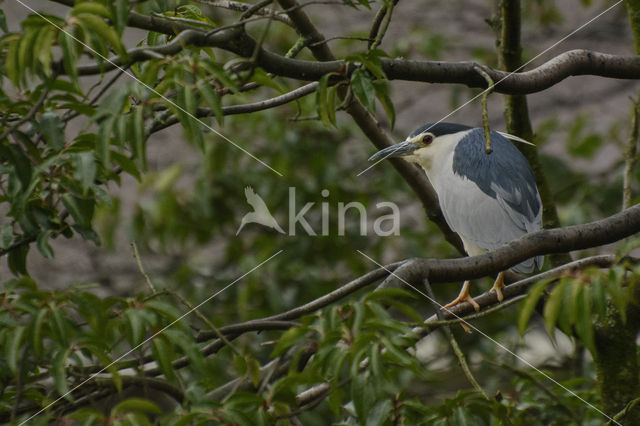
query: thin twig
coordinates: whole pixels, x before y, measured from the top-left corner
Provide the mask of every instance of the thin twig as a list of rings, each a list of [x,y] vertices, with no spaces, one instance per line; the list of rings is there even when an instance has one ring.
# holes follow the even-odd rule
[[[247,12],[253,5],[236,1],[226,0],[195,0],[196,2],[219,8],[223,8],[229,10],[241,12]],[[290,19],[279,12],[272,9],[265,9],[263,8],[256,11],[255,14],[265,16],[270,16],[274,19],[286,24],[287,25],[293,27],[293,24]]]
[[[250,113],[276,107],[285,104],[314,92],[316,90],[318,83],[313,82],[284,94],[269,99],[247,104],[226,106],[222,108],[223,116]],[[175,117],[168,119],[161,117],[157,117],[155,122],[151,127],[149,132],[154,133],[178,123],[179,119]],[[198,118],[210,116],[214,115],[214,111],[209,108],[198,108],[194,115]]]
[[[448,339],[453,351],[458,359],[460,365],[466,377],[473,386],[485,399],[489,400],[488,396],[484,390],[477,381],[473,375],[467,363],[466,358],[452,332],[449,325],[445,324],[442,328]],[[437,317],[441,321],[443,321],[443,316],[441,311],[441,307],[436,301],[435,297],[428,280],[424,278],[423,282],[427,295],[436,312]]]
[[[364,41],[371,42],[375,40],[368,37],[348,36],[333,36],[335,37],[330,37],[320,41],[314,42],[308,45],[311,47],[315,47],[335,40],[347,40]]]
[[[368,45],[369,50],[377,38],[377,37],[382,21],[386,14],[387,8],[385,4],[382,4],[380,8],[377,12],[375,16],[369,32],[369,40],[371,40]]]
[[[614,421],[619,424],[618,421],[622,419],[639,403],[640,403],[640,397],[637,397],[626,404],[623,410],[616,414],[613,418],[613,420],[610,420],[607,424],[607,425],[611,425],[613,421]]]
[[[135,259],[136,259],[139,270],[145,279],[145,281],[147,285],[150,289],[152,293],[156,293],[156,290],[150,278],[146,272],[145,272],[138,250],[136,243],[133,241],[131,241],[131,245],[133,249]]]
[[[255,4],[256,5],[251,5],[247,10],[243,12],[240,18],[240,20],[245,20],[252,16],[254,14],[258,14],[259,11],[265,7],[273,2],[273,0],[262,0]],[[272,15],[266,15],[270,17],[270,18],[273,17],[273,13]]]
[[[169,16],[156,12],[152,12],[151,15],[157,17],[178,22],[182,22],[194,25],[200,25],[205,26],[209,28],[217,28],[216,26],[206,22],[193,19],[179,17],[173,16]]]
[[[482,113],[483,125],[485,137],[485,150],[486,154],[490,154],[492,151],[490,137],[490,130],[488,112],[487,101],[488,103],[488,97],[494,88],[494,81],[485,70],[477,65],[473,68],[487,81],[487,89],[484,90],[482,96]]]
[[[376,49],[381,43],[383,38],[386,33],[390,23],[394,7],[397,1],[392,2],[382,7],[385,9],[384,18],[382,22],[381,28],[380,32],[376,27],[376,32],[375,39],[371,44],[370,42],[369,50]],[[378,16],[377,14],[376,19],[377,23]],[[372,33],[374,29],[372,26]]]
[[[240,351],[235,348],[231,343],[225,336],[214,324],[186,299],[182,297],[179,293],[175,292],[170,292],[173,296],[179,299],[187,308],[189,312],[194,312],[198,318],[200,318],[213,332],[217,337],[237,355],[242,355]]]
[[[51,87],[47,85],[43,90],[40,96],[36,102],[26,115],[19,120],[12,126],[3,132],[0,136],[0,141],[5,139],[19,127],[26,122],[32,119],[43,105],[51,89]],[[53,78],[55,79],[55,75]]]

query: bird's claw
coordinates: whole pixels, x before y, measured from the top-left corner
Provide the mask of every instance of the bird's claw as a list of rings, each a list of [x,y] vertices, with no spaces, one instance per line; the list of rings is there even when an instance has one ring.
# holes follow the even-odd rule
[[[495,291],[498,301],[501,302],[505,299],[503,295],[502,290],[505,286],[504,281],[504,272],[500,272],[497,277],[494,283],[494,284],[490,290],[490,293]]]
[[[456,299],[441,307],[441,309],[446,309],[454,306],[464,302],[467,302],[472,305],[475,311],[480,311],[480,305],[476,302],[472,298],[469,293],[469,281],[465,281],[462,289]]]
[[[480,306],[470,295],[466,295],[466,297],[462,297],[458,296],[457,298],[445,305],[440,308],[443,309],[447,309],[449,308],[457,305],[464,302],[467,302],[472,305],[475,311],[480,311],[481,307]]]

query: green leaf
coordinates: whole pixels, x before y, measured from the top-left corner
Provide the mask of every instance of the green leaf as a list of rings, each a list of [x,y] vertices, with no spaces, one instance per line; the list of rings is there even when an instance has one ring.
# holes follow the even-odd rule
[[[151,341],[153,357],[158,364],[162,372],[167,379],[171,381],[175,381],[176,377],[172,362],[175,357],[175,352],[164,336],[161,335],[156,337]]]
[[[286,331],[280,338],[274,348],[272,352],[271,357],[275,357],[280,355],[300,341],[302,336],[308,331],[305,327],[293,327]]]
[[[34,54],[34,43],[38,35],[39,29],[27,27],[27,28],[23,34],[20,43],[18,54],[18,66],[24,82],[26,82],[27,70],[30,69],[33,62]]]
[[[97,34],[101,39],[106,40],[120,55],[126,55],[126,51],[118,34],[114,28],[110,26],[102,19],[96,15],[88,14],[77,14],[77,19],[81,21],[87,29]]]
[[[74,178],[80,182],[83,195],[87,195],[89,188],[93,185],[96,176],[97,166],[92,152],[82,152],[73,156],[74,174]]]
[[[622,323],[626,323],[626,309],[628,301],[627,297],[623,288],[623,284],[622,280],[618,277],[614,269],[609,270],[609,271],[606,289],[608,294],[611,296],[611,299],[617,310],[621,316]]]
[[[327,91],[327,84],[330,74],[325,74],[319,79],[318,86],[316,90],[316,107],[317,113],[323,123],[325,127],[330,128],[332,124],[336,124],[331,122],[330,117],[328,100]]]
[[[366,108],[368,110],[373,114],[375,114],[375,97],[376,99],[375,87],[366,72],[360,69],[356,69],[351,76],[351,87],[353,92]]]
[[[77,63],[77,52],[75,46],[75,41],[72,35],[69,31],[73,32],[73,28],[66,26],[58,35],[58,41],[61,48],[62,49],[64,69],[66,73],[76,85],[78,84]]]
[[[389,86],[386,80],[373,81],[376,93],[376,97],[383,107],[389,119],[391,129],[393,129],[395,124],[395,109],[388,92],[389,90]]]
[[[543,314],[545,326],[549,334],[554,338],[557,320],[563,305],[565,288],[568,283],[566,280],[563,280],[555,286],[551,292],[545,304]]]
[[[384,424],[392,410],[393,406],[390,400],[387,399],[383,401],[376,403],[372,410],[369,413],[367,417],[366,424],[368,426],[380,426]]]
[[[584,286],[582,284],[579,280],[575,280],[571,282],[570,292],[570,296],[568,301],[567,312],[568,319],[570,325],[575,325],[578,319],[578,313],[583,300],[581,297]]]
[[[96,357],[99,361],[102,366],[111,374],[111,378],[114,386],[118,392],[118,393],[122,392],[122,379],[119,373],[119,371],[116,365],[107,354],[105,350],[101,347],[97,345],[89,344],[85,344],[84,347],[90,351],[92,355]]]
[[[591,290],[590,286],[583,286],[582,299],[578,305],[579,309],[576,327],[577,332],[585,346],[593,355],[595,353],[595,349],[593,327],[593,321],[591,299]]]
[[[260,377],[261,375],[259,362],[253,357],[247,357],[247,362],[248,374],[252,381],[253,387],[257,388],[260,383]]]
[[[42,68],[46,76],[51,77],[52,48],[53,42],[57,34],[57,28],[46,24],[41,30],[35,43],[35,47],[38,53],[34,55],[34,62],[36,59],[42,64]]]
[[[78,85],[68,81],[60,79],[57,79],[51,83],[51,91],[59,91],[66,92],[79,95],[80,96],[84,96]]]
[[[74,220],[77,225],[90,229],[95,206],[95,200],[79,198],[69,193],[62,194],[62,201],[65,207]]]
[[[16,34],[12,36],[8,36],[4,38],[4,42],[8,44],[8,50],[6,55],[5,64],[4,68],[7,76],[10,80],[16,87],[20,87],[21,83],[20,79],[22,75],[18,66],[18,53],[20,42],[20,34]]]
[[[117,32],[121,35],[124,29],[127,25],[128,18],[129,14],[129,9],[130,5],[128,0],[116,0],[114,4],[115,10],[114,17],[115,15],[115,25]]]
[[[213,111],[217,120],[219,125],[223,126],[224,115],[220,98],[215,90],[214,90],[207,84],[200,84],[199,87],[200,92],[203,97],[205,101]]]
[[[6,155],[9,159],[22,186],[23,191],[30,186],[33,173],[31,163],[29,159],[20,146],[16,144],[11,144],[5,149],[5,145],[0,145],[0,154]]]
[[[336,119],[336,109],[338,97],[337,94],[338,86],[334,85],[329,88],[327,92],[327,110],[329,121],[337,128]]]
[[[153,299],[145,302],[145,307],[154,311],[161,315],[165,319],[167,323],[175,322],[179,318],[183,316],[183,313],[173,304],[157,299]],[[185,324],[181,322],[174,325],[175,327],[179,327]]]
[[[129,342],[132,346],[136,346],[140,344],[145,336],[145,321],[144,317],[139,309],[133,308],[125,310],[124,315],[126,319],[127,331],[127,335]]]
[[[549,280],[544,280],[535,284],[529,291],[527,296],[521,304],[517,322],[519,334],[523,336],[531,316],[545,288],[549,284]]]
[[[81,14],[89,14],[101,16],[107,19],[111,19],[111,13],[107,7],[102,4],[98,2],[90,1],[84,1],[86,2],[76,3],[71,12],[72,16],[77,16]]]
[[[83,407],[78,410],[71,413],[65,416],[74,420],[80,424],[83,425],[107,424],[105,415],[98,411],[97,409],[89,407]]]
[[[45,230],[47,231],[40,232],[37,238],[37,246],[38,250],[44,258],[49,259],[53,258],[54,256],[53,250],[49,244],[48,240],[52,232],[51,230]]]
[[[38,311],[35,317],[32,324],[32,343],[34,351],[36,358],[40,358],[43,353],[43,346],[42,327],[49,311],[48,309],[43,308]]]
[[[136,178],[139,182],[141,178],[140,172],[137,166],[133,160],[124,155],[120,153],[115,151],[111,151],[110,155],[113,161],[125,172]]]
[[[16,275],[28,275],[26,267],[26,259],[29,249],[29,244],[22,244],[17,246],[10,251],[8,255],[8,261],[9,267],[12,273]]]
[[[142,106],[136,106],[133,110],[131,125],[132,132],[131,144],[133,156],[137,161],[138,165],[142,170],[146,169],[146,155],[145,142],[146,140],[144,132],[144,110]]]
[[[247,372],[247,364],[245,356],[241,355],[235,355],[233,359],[234,368],[236,372],[239,376],[244,376]]]
[[[16,375],[18,374],[18,363],[20,362],[22,355],[22,341],[26,330],[25,326],[20,325],[11,330],[5,349],[5,355],[8,367],[13,374]]]
[[[1,226],[0,227],[0,249],[4,250],[10,247],[13,240],[13,226],[10,222]]]
[[[138,398],[129,398],[117,404],[111,411],[111,416],[117,416],[125,414],[131,412],[135,412],[155,414],[161,414],[162,410],[154,403],[150,401],[144,399]]]
[[[54,380],[54,384],[58,393],[60,396],[65,395],[65,398],[71,401],[73,400],[69,391],[66,375],[66,362],[71,349],[67,348],[68,349],[60,349],[53,358],[50,373]]]
[[[6,17],[4,11],[5,10],[0,9],[0,30],[1,30],[6,33],[8,32],[8,29],[6,21]]]
[[[272,88],[280,92],[284,91],[282,87],[276,83],[276,82],[263,68],[256,67],[253,71],[251,77],[251,81],[255,82],[263,86]]]
[[[179,329],[172,328],[164,331],[164,334],[170,342],[180,347],[184,353],[190,360],[195,370],[200,374],[207,370],[207,363],[199,346],[191,334],[185,332]]]
[[[217,64],[207,61],[202,62],[203,67],[207,70],[219,80],[224,86],[228,88],[234,93],[238,93],[238,88],[236,83],[232,79],[224,68]]]
[[[63,311],[56,306],[53,302],[49,302],[48,306],[51,313],[52,320],[50,323],[50,327],[55,336],[56,341],[63,346],[68,346],[69,344],[68,329],[66,320],[65,320]]]
[[[41,117],[39,123],[39,130],[48,145],[56,152],[61,151],[64,147],[65,142],[64,137],[64,125],[57,114],[50,112],[45,112]]]

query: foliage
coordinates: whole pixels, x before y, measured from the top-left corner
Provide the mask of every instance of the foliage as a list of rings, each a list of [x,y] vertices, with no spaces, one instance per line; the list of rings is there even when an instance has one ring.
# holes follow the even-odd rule
[[[402,178],[379,166],[358,178],[372,150],[362,143],[362,129],[339,114],[357,102],[392,131],[401,109],[382,64],[389,56],[422,54],[433,60],[445,55],[454,41],[424,27],[410,27],[410,36],[384,49],[353,37],[335,44],[345,69],[325,74],[307,94],[286,106],[262,110],[254,103],[290,94],[300,83],[264,70],[249,53],[232,44],[213,47],[184,42],[189,33],[163,29],[160,23],[208,31],[216,36],[238,28],[275,51],[311,60],[309,53],[294,46],[317,47],[281,22],[254,13],[239,27],[236,14],[221,14],[202,3],[177,0],[129,2],[123,0],[57,1],[68,7],[65,14],[31,13],[17,25],[0,12],[0,247],[12,276],[3,278],[0,308],[0,418],[2,422],[77,422],[83,424],[290,424],[294,417],[304,424],[503,424],[526,425],[533,415],[545,424],[599,423],[603,419],[571,393],[598,407],[601,399],[590,364],[574,375],[560,368],[524,369],[478,334],[469,335],[452,326],[480,381],[493,397],[488,400],[471,388],[452,356],[448,341],[422,323],[432,313],[422,297],[404,290],[364,288],[302,313],[288,309],[314,302],[374,267],[366,258],[353,254],[356,248],[376,259],[455,256],[432,225],[403,220],[401,236],[362,235],[355,210],[349,212],[345,235],[335,238],[342,221],[336,210],[340,202],[357,201],[367,206],[368,226],[383,211],[375,203],[391,199],[408,212],[417,204]],[[633,298],[639,266],[621,254],[616,265],[606,270],[587,269],[535,284],[516,312],[504,309],[475,321],[490,336],[506,341],[525,333],[541,300],[544,324],[550,338],[572,336],[576,346],[594,350],[593,318],[603,322],[609,305],[624,317]],[[542,156],[565,224],[584,222],[617,211],[620,184],[607,175],[588,176],[568,166],[573,159],[592,160],[607,140],[619,140],[626,118],[603,135],[594,130],[587,114],[576,114],[565,138],[570,160]],[[134,270],[122,279],[108,273],[87,281],[74,277],[61,285],[54,277],[37,281],[30,263],[36,254],[51,260],[64,252],[63,238],[80,247],[101,247],[101,256],[128,249],[121,241],[136,241],[136,258],[120,268]],[[295,237],[249,225],[238,234],[239,219],[249,210],[241,194],[248,185],[267,202],[278,221],[296,231]],[[561,21],[560,11],[548,1],[526,2],[535,22],[549,27]],[[393,8],[396,2],[344,1],[344,5],[374,20],[377,7]],[[286,215],[293,198],[296,211],[309,202],[309,232]],[[538,127],[538,146],[561,131],[553,115]],[[494,47],[473,44],[476,59],[495,65]],[[141,17],[154,18],[142,37],[127,33]],[[425,337],[436,350],[437,357],[420,356],[418,348]],[[456,104],[473,90],[453,87],[448,96]],[[503,362],[508,370],[483,368],[487,360]],[[436,290],[444,300],[456,289]],[[240,104],[248,108],[242,116],[232,109]],[[558,362],[575,362],[578,352]],[[549,376],[565,387],[553,387]]]

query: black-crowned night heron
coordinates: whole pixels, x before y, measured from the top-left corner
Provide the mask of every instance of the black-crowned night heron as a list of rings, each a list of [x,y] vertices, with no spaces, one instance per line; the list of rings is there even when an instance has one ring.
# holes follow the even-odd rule
[[[372,156],[369,160],[375,160],[393,157],[401,157],[422,167],[438,196],[441,209],[450,228],[460,236],[468,255],[474,256],[499,247],[528,233],[541,230],[542,207],[533,172],[523,155],[508,139],[528,143],[520,138],[493,130],[490,134],[492,153],[485,153],[484,129],[458,124],[441,122],[422,126],[415,130],[402,142],[384,149]],[[525,261],[511,268],[516,272],[529,273],[542,266],[543,257],[539,256]],[[467,300],[477,311],[479,307],[469,294],[469,281],[465,281],[458,297],[443,307],[450,307]],[[503,301],[504,272],[500,272],[491,290],[496,292],[499,301]]]

